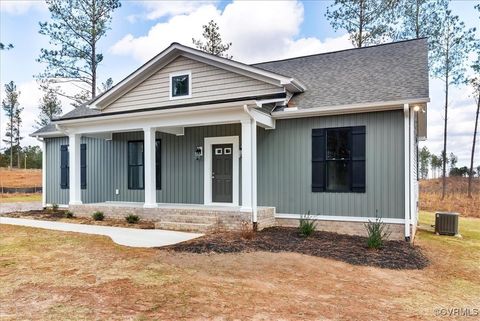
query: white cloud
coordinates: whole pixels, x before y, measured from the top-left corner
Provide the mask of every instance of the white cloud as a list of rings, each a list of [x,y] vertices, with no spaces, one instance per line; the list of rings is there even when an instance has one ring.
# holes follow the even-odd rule
[[[449,102],[447,136],[447,153],[453,152],[459,159],[457,166],[463,166],[469,164],[470,160],[476,109],[476,105],[473,97],[471,88],[467,86],[461,86],[459,87],[450,87],[449,92]],[[428,108],[428,140],[420,145],[427,146],[431,152],[439,155],[443,149],[444,109],[445,100],[444,85],[443,81],[436,79],[430,79],[430,93],[431,101]],[[476,164],[480,163],[480,153],[476,153]],[[477,147],[480,142],[477,139]]]
[[[21,15],[27,13],[31,9],[35,9],[46,10],[47,8],[45,1],[28,1],[8,0],[2,0],[0,3],[0,11],[13,15]]]
[[[172,17],[164,22],[159,22],[150,29],[146,35],[138,37],[128,34],[114,45],[111,49],[112,53],[122,55],[131,55],[140,62],[145,62],[167,47],[171,42],[178,42],[188,46],[192,46],[192,38],[201,38],[202,26],[212,19],[218,23],[224,41],[232,42],[233,44],[229,52],[237,60],[248,63],[274,59],[278,59],[314,53],[350,48],[351,44],[347,35],[332,39],[327,39],[323,42],[314,37],[304,38],[297,38],[303,21],[304,9],[302,3],[294,1],[264,2],[259,1],[253,2],[235,1],[226,6],[222,12],[212,4],[204,4],[194,9]]]
[[[19,98],[19,105],[24,108],[21,115],[22,119],[21,134],[24,138],[22,141],[22,146],[33,145],[39,145],[38,141],[34,138],[28,136],[37,129],[36,121],[38,118],[39,110],[38,108],[40,100],[44,94],[35,80],[29,81],[17,84],[17,89],[20,93]],[[2,110],[0,126],[1,137],[4,138],[6,127],[8,120]],[[60,97],[62,104],[62,108],[64,113],[74,109],[70,104],[70,100]],[[5,99],[4,85],[2,82],[1,87],[0,100]],[[68,93],[75,92],[75,88],[71,86],[63,86]],[[5,143],[0,139],[0,149],[5,148]]]
[[[153,20],[161,18],[167,16],[171,16],[190,13],[201,7],[209,4],[213,4],[217,1],[142,1],[138,3],[144,7],[145,11],[142,15],[131,15],[127,18],[130,22],[134,22],[141,17],[145,18],[149,20]]]

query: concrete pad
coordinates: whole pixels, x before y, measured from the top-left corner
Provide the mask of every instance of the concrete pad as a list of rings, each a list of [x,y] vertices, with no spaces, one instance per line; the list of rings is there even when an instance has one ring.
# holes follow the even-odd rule
[[[61,231],[82,233],[108,236],[117,244],[133,247],[159,247],[178,243],[197,238],[204,234],[151,229],[140,229],[116,227],[81,224],[77,224],[60,222],[13,218],[5,217],[0,217],[0,224],[16,225]]]
[[[42,203],[38,201],[34,202],[20,202],[4,203],[0,203],[0,213],[5,213],[21,211],[37,210],[41,210],[43,207],[42,208]]]

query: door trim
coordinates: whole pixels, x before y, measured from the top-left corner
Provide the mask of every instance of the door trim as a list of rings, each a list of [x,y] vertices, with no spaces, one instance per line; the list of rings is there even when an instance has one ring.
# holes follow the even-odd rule
[[[205,137],[204,140],[204,205],[210,205],[235,206],[239,206],[239,153],[239,136],[222,136],[220,137]],[[224,203],[212,202],[212,145],[217,144],[233,144],[232,156],[233,160],[232,161],[232,203]]]

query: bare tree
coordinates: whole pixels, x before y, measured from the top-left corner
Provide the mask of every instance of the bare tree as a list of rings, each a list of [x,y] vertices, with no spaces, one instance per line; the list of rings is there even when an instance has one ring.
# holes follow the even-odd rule
[[[471,154],[469,173],[468,184],[468,197],[472,197],[471,193],[472,185],[472,181],[474,173],[474,159],[476,143],[476,138],[478,127],[478,123],[480,108],[480,53],[476,61],[472,66],[473,71],[474,69],[475,76],[470,79],[470,82],[473,88],[474,92],[474,96],[477,102],[477,107],[475,121]],[[480,44],[477,44],[479,51],[480,49]],[[480,11],[480,5],[476,6],[478,7]],[[480,172],[477,174],[480,175]]]

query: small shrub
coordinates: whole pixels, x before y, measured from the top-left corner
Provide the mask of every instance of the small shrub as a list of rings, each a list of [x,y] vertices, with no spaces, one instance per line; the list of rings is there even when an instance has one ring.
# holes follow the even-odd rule
[[[57,212],[59,208],[59,205],[55,203],[54,202],[51,206],[51,209],[53,212]]]
[[[138,223],[140,219],[138,215],[130,214],[126,216],[125,219],[129,224],[134,224]]]
[[[241,223],[240,232],[240,236],[244,239],[250,240],[254,238],[255,234],[255,231],[253,230],[252,223],[248,221],[242,221]]]
[[[316,223],[315,221],[310,214],[310,211],[306,212],[308,213],[302,215],[300,219],[299,226],[299,230],[301,235],[306,237],[310,236],[315,232],[316,228]]]
[[[92,218],[96,221],[103,221],[105,217],[104,218],[104,213],[99,211],[97,211],[92,214]]]
[[[64,217],[67,218],[73,218],[74,216],[73,212],[69,211],[65,211],[67,212],[64,212]]]
[[[387,240],[391,233],[389,229],[388,225],[382,222],[381,217],[376,216],[375,221],[367,221],[369,222],[364,224],[367,232],[367,244],[368,248],[375,249],[380,249],[383,245],[385,240]]]

